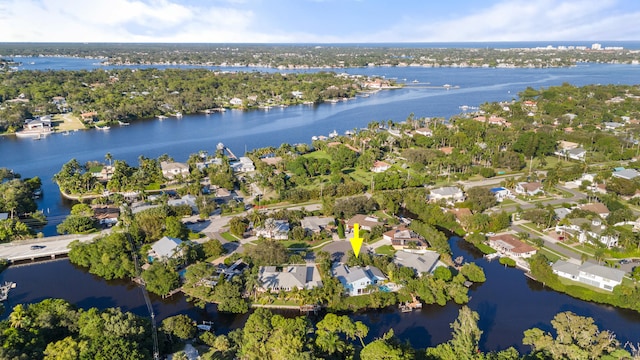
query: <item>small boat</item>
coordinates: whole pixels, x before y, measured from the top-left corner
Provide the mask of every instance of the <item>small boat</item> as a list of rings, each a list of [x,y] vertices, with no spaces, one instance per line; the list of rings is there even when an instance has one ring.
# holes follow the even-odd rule
[[[167,118],[167,116],[161,115],[159,115],[158,118],[159,120],[163,120]]]
[[[420,82],[416,79],[411,82],[413,83],[418,83]]]
[[[338,133],[335,129],[333,132],[329,133],[329,138],[334,138],[338,136]]]
[[[316,137],[315,135],[311,137],[312,141],[315,141],[319,139],[317,135]]]
[[[354,132],[350,130],[346,130],[345,133],[345,135],[350,136],[355,134]]]
[[[118,124],[121,126],[128,126],[131,124],[128,122],[118,121]]]
[[[62,131],[62,135],[66,135],[65,136],[70,134],[68,130],[63,132]]]
[[[180,112],[177,112],[175,116],[178,118],[182,118],[183,116],[184,115]]]
[[[110,127],[109,126],[105,126],[99,127],[101,126],[96,126],[96,129],[104,131],[109,130],[110,130]]]

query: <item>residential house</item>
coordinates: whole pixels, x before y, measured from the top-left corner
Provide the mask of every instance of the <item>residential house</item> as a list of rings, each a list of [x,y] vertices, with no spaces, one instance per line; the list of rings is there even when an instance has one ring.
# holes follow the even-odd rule
[[[100,224],[109,226],[113,225],[117,223],[120,212],[119,207],[112,207],[104,205],[97,205],[92,207],[94,213],[94,217],[98,222]]]
[[[115,167],[110,165],[105,165],[107,166],[99,166],[93,167],[89,169],[91,172],[92,176],[96,178],[98,181],[103,182],[108,182],[111,178],[115,172]]]
[[[640,176],[640,172],[634,169],[615,168],[612,174],[613,178],[614,177],[620,178],[628,180],[632,180]]]
[[[212,159],[207,159],[201,162],[196,162],[195,165],[200,171],[204,170],[210,167],[211,166],[218,166],[222,165],[223,162],[221,158],[210,158]]]
[[[225,203],[233,199],[233,193],[225,188],[219,187],[214,187],[213,191],[215,198],[217,202]]]
[[[376,285],[380,282],[387,280],[386,276],[377,268],[373,266],[366,266],[364,269],[359,266],[349,267],[345,264],[336,264],[332,269],[332,275],[338,279],[343,285],[350,296],[366,294],[370,293],[369,286]]]
[[[238,160],[230,164],[230,165],[234,172],[251,172],[255,171],[255,166],[253,162],[250,158],[246,157],[240,157]]]
[[[429,274],[433,272],[437,266],[440,254],[434,251],[427,251],[423,253],[416,253],[403,251],[399,251],[395,253],[393,261],[396,265],[407,267],[414,269],[417,275],[420,276],[425,273]]]
[[[587,152],[584,148],[576,148],[574,149],[567,150],[564,152],[564,156],[569,158],[570,159],[581,161],[585,161],[586,156]]]
[[[510,234],[503,234],[499,235],[496,235],[489,238],[489,245],[500,253],[506,255],[510,257],[528,258],[536,254],[537,250],[533,247],[519,240],[514,236]]]
[[[513,195],[510,190],[503,187],[494,187],[496,188],[491,188],[490,190],[494,195],[496,198],[497,202],[502,202],[504,199],[513,197]]]
[[[311,216],[307,216],[301,220],[301,226],[308,232],[314,233],[318,233],[327,228],[335,224],[335,217],[325,217]]]
[[[231,99],[230,98],[229,103],[232,105],[237,106],[241,106],[243,103],[242,99],[235,97]]]
[[[571,209],[570,209],[562,207],[560,208],[554,208],[555,217],[559,220],[560,220],[564,219],[567,215],[571,213]]]
[[[453,208],[447,210],[454,215],[456,219],[456,223],[457,222],[461,224],[465,223],[466,221],[472,214],[471,210],[467,208]]]
[[[416,133],[424,136],[431,137],[433,136],[433,132],[430,128],[426,127],[421,127],[423,128],[416,129],[415,132]]]
[[[162,261],[182,256],[182,252],[181,245],[183,241],[179,239],[171,237],[165,236],[164,237],[152,244],[149,256]]]
[[[187,194],[178,199],[171,199],[167,201],[167,205],[172,206],[183,206],[185,205],[191,207],[191,208],[194,213],[198,213],[198,207],[196,201],[196,196],[189,194]]]
[[[364,215],[360,214],[355,215],[346,222],[347,228],[348,230],[352,230],[354,228],[354,224],[358,223],[361,230],[365,230],[370,231],[375,227],[384,225],[384,222],[379,221],[377,217]]]
[[[616,232],[606,231],[607,227],[602,222],[599,218],[590,220],[583,218],[575,218],[569,220],[570,223],[566,225],[557,224],[555,230],[558,233],[563,233],[567,232],[577,238],[580,243],[594,243],[594,240],[608,247],[614,247],[618,245],[619,236]]]
[[[465,200],[465,196],[463,191],[459,188],[454,186],[450,186],[448,187],[444,187],[430,190],[430,194],[428,196],[428,201],[434,201],[445,200],[450,203],[457,202],[461,202]]]
[[[372,172],[377,173],[381,173],[387,170],[391,167],[391,165],[385,162],[381,161],[375,161],[372,168],[371,169]]]
[[[162,170],[163,176],[168,179],[173,179],[179,175],[185,177],[189,175],[189,168],[187,164],[183,163],[162,161],[160,165]]]
[[[516,193],[531,196],[533,196],[544,192],[542,183],[538,182],[521,182],[516,185],[515,191]]]
[[[585,204],[578,206],[582,210],[587,211],[595,213],[602,218],[605,219],[609,216],[610,212],[608,208],[602,203],[587,203],[589,204]]]
[[[393,247],[397,249],[401,249],[407,247],[419,249],[426,249],[429,245],[424,237],[409,229],[404,226],[400,226],[396,228],[388,231],[383,234],[383,240],[390,242]]]
[[[624,124],[615,122],[604,122],[604,126],[606,130],[616,130],[619,128],[624,126]]]
[[[315,264],[307,264],[305,265],[287,265],[282,267],[268,266],[261,266],[259,269],[259,282],[264,290],[269,290],[273,292],[286,291],[290,291],[297,287],[298,290],[309,289],[322,286],[320,274]]]
[[[255,236],[278,240],[287,240],[288,238],[290,228],[288,220],[275,220],[271,218],[267,218],[264,225],[255,229]]]
[[[624,271],[588,262],[586,262],[580,265],[561,260],[557,260],[552,266],[553,273],[565,278],[612,292],[614,287],[621,284],[625,273]]]

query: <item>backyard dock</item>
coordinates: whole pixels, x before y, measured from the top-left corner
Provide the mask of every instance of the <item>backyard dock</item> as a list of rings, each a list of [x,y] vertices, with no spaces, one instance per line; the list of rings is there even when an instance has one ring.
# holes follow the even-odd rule
[[[14,288],[16,287],[16,283],[12,282],[6,282],[1,286],[0,287],[0,301],[4,301],[7,300],[10,289]]]

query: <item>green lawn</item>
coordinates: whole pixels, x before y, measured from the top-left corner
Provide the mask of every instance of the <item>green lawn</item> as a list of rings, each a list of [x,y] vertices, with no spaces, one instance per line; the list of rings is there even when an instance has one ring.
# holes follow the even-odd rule
[[[390,245],[386,245],[376,248],[375,252],[378,254],[393,256],[395,254],[396,250]]]
[[[554,262],[562,258],[555,253],[556,252],[551,252],[551,251],[545,248],[542,248],[538,250],[538,252],[546,256],[549,261]]]
[[[224,239],[231,242],[236,242],[240,240],[235,236],[229,232],[225,232],[221,233],[221,235]]]
[[[322,150],[316,150],[318,151],[311,152],[304,155],[302,156],[304,157],[312,159],[324,159],[331,160],[330,156],[328,155],[326,151]]]
[[[371,180],[373,176],[373,173],[357,168],[349,168],[351,169],[346,169],[342,171],[347,174],[355,180],[359,182],[360,182],[366,186],[371,186]]]

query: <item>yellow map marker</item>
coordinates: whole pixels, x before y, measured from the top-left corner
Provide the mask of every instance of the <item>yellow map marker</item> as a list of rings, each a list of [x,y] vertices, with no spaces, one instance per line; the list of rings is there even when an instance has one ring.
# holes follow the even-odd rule
[[[359,224],[355,222],[354,227],[354,236],[350,241],[353,250],[356,257],[356,259],[359,255],[360,250],[363,242],[363,238],[359,237]]]

